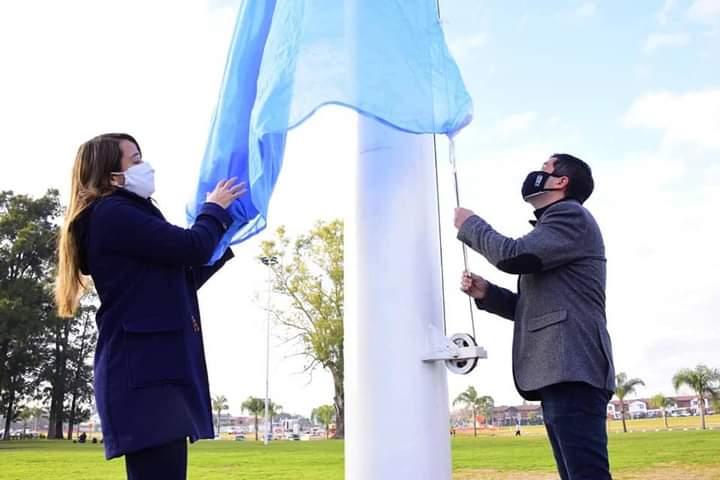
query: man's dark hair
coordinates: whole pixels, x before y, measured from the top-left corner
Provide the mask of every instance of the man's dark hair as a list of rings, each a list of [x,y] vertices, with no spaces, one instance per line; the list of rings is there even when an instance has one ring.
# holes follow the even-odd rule
[[[587,163],[577,157],[563,153],[559,154],[554,154],[550,157],[555,159],[554,168],[554,175],[568,176],[569,182],[565,197],[577,200],[582,204],[589,198],[594,189],[594,182],[591,169]]]

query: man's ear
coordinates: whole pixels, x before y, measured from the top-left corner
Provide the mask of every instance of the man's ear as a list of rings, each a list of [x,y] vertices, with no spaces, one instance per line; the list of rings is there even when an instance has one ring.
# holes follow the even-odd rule
[[[566,190],[569,186],[570,180],[568,176],[562,176],[561,178],[560,176],[558,187]]]

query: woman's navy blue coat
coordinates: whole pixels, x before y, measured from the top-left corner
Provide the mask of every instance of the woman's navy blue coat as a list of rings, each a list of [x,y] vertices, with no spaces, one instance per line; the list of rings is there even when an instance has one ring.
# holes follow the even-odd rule
[[[102,426],[106,459],[187,437],[193,441],[214,436],[209,390],[196,290],[232,255],[230,251],[212,267],[204,267],[233,218],[223,209],[214,203],[205,203],[192,228],[184,229],[170,225],[151,201],[119,188],[114,193],[95,202],[76,222],[74,227],[80,243],[82,271],[91,275],[101,303],[97,314],[98,338],[94,368],[95,395]]]

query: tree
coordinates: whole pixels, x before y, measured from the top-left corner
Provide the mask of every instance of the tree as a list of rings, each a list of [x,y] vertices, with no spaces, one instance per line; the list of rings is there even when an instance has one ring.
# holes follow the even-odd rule
[[[94,352],[97,338],[97,332],[95,326],[95,314],[97,310],[94,304],[96,300],[95,294],[87,294],[83,299],[81,306],[76,317],[71,320],[61,320],[75,324],[71,329],[72,334],[69,343],[67,377],[69,381],[68,392],[70,398],[69,409],[67,413],[68,423],[68,440],[72,439],[74,425],[78,424],[89,419],[91,412],[90,406],[93,398],[93,368],[89,361]]]
[[[673,378],[673,385],[676,391],[683,385],[690,387],[698,396],[699,409],[701,418],[701,423],[702,429],[706,429],[705,414],[705,398],[708,396],[714,400],[720,399],[720,370],[716,369],[711,369],[706,366],[701,364],[694,369],[683,369],[677,372]]]
[[[33,422],[33,432],[37,433],[38,426],[38,422],[45,414],[46,416],[46,411],[41,407],[36,406],[34,407],[25,407],[30,411]]]
[[[625,414],[626,408],[624,400],[627,395],[635,393],[636,386],[641,385],[645,385],[641,379],[637,378],[628,379],[626,373],[622,372],[616,375],[616,395],[620,401],[621,405],[621,414],[623,426],[623,431],[627,433]]]
[[[42,395],[49,404],[49,418],[48,439],[64,439],[63,425],[66,421],[68,425],[68,439],[72,438],[74,426],[89,417],[93,395],[92,377],[93,373],[90,359],[94,353],[97,336],[95,320],[97,297],[89,292],[84,295],[77,313],[73,318],[67,319],[56,317],[53,310],[49,319],[43,344],[42,367],[39,373],[39,380],[42,385]]]
[[[488,414],[488,411],[491,411],[494,405],[494,399],[490,396],[479,396],[474,386],[469,386],[466,390],[459,395],[453,402],[453,405],[462,404],[467,408],[471,409],[473,418],[474,436],[477,437],[477,416],[479,412],[483,412],[487,418]]]
[[[23,423],[23,438],[26,434],[28,421],[32,418],[32,413],[28,408],[24,407],[23,407],[21,408],[20,408],[17,415],[18,419],[22,421]]]
[[[298,236],[293,242],[287,235],[284,227],[278,228],[275,240],[262,242],[262,258],[277,257],[278,263],[267,262],[267,267],[272,271],[272,290],[282,296],[285,308],[274,306],[269,308],[276,321],[285,327],[287,333],[286,341],[298,343],[301,353],[308,361],[304,371],[310,372],[319,366],[327,370],[332,376],[334,384],[334,403],[336,423],[336,438],[344,438],[344,356],[343,352],[344,274],[343,264],[344,252],[343,222],[337,219],[327,222],[319,221],[309,233]]]
[[[273,422],[273,419],[281,414],[283,409],[282,405],[276,404],[270,400],[269,401],[268,410],[268,414],[271,426]]]
[[[272,428],[273,422],[275,417],[281,414],[283,408],[281,405],[273,403],[270,399],[269,401],[268,410],[268,418],[270,426],[270,432],[265,432],[267,436],[272,434]]]
[[[36,383],[35,374],[38,364],[38,343],[34,335],[31,337],[14,339],[8,342],[8,355],[5,367],[6,373],[4,382],[4,390],[0,398],[0,402],[4,405],[3,414],[5,418],[4,433],[3,439],[8,439],[11,423],[17,419],[19,412],[17,406],[19,400],[23,397],[31,394]],[[24,327],[15,331],[28,331]]]
[[[669,429],[667,418],[667,408],[674,405],[674,401],[670,398],[666,397],[663,394],[659,393],[650,398],[650,403],[652,408],[661,409],[662,411],[664,422],[666,429]]]
[[[55,315],[52,294],[55,264],[56,240],[58,229],[56,220],[61,213],[58,191],[50,190],[42,197],[35,199],[10,192],[0,192],[0,388],[3,410],[7,418],[13,418],[18,398],[35,395],[39,387],[50,402],[49,438],[63,438],[62,425],[67,418],[69,426],[68,439],[72,436],[73,426],[89,416],[89,403],[92,397],[92,367],[88,361],[93,354],[96,337],[94,322],[95,307],[86,303],[78,316],[70,321],[61,320]]]
[[[487,425],[492,423],[493,419],[494,400],[492,396],[481,396],[478,408],[478,412],[482,414],[485,418],[485,424]]]
[[[8,437],[10,420],[15,417],[17,400],[35,388],[42,343],[40,339],[47,324],[52,308],[50,289],[55,258],[55,245],[58,228],[55,221],[61,212],[59,193],[55,190],[49,190],[45,195],[37,199],[7,191],[0,192],[0,390],[2,401],[2,410],[6,418],[5,438]]]
[[[322,405],[312,410],[311,417],[313,422],[321,424],[324,426],[326,434],[326,440],[329,436],[329,427],[331,423],[335,420],[335,415],[336,413],[334,405]]]
[[[227,398],[223,395],[216,395],[212,400],[212,405],[213,411],[215,411],[217,415],[217,435],[220,435],[221,417],[222,411],[230,409],[227,402]]]
[[[45,341],[45,359],[41,375],[41,379],[47,383],[43,394],[50,403],[49,412],[48,439],[63,439],[63,426],[65,419],[65,408],[64,404],[68,386],[68,359],[71,327],[74,323],[70,320],[63,320],[51,313],[54,318],[48,326],[48,335]]]
[[[247,411],[249,413],[254,416],[255,436],[255,440],[258,441],[258,422],[259,416],[264,415],[265,406],[265,402],[263,398],[254,397],[250,396],[241,406],[243,412]]]

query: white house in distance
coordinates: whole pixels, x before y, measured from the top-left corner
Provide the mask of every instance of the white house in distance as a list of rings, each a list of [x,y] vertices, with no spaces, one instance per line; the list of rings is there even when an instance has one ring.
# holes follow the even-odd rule
[[[671,416],[687,416],[699,414],[699,397],[695,396],[677,396],[675,397],[667,397],[672,400],[673,404],[667,408],[667,414]],[[625,400],[626,408],[626,418],[641,418],[662,416],[662,409],[653,409],[650,407],[651,399],[631,399]],[[618,400],[612,400],[607,407],[607,417],[613,419],[621,419],[621,402]],[[704,398],[705,410],[706,414],[713,414],[712,403],[710,397]]]

